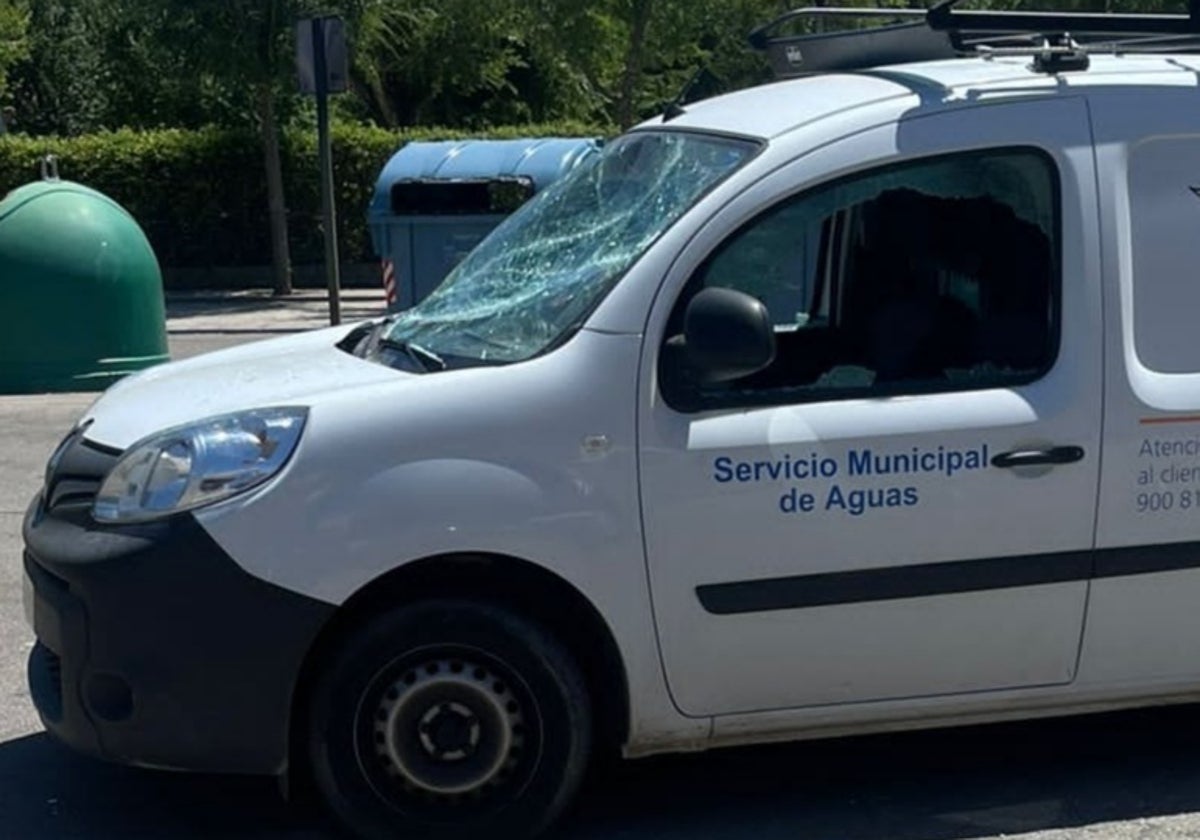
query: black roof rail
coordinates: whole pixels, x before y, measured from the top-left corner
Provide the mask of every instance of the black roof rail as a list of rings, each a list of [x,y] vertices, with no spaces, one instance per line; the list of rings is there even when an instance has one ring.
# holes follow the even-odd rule
[[[995,32],[1086,35],[1200,35],[1200,0],[1189,0],[1189,14],[1046,12],[984,11],[954,11],[961,0],[942,0],[927,11],[926,18],[929,27],[937,31],[958,32]]]
[[[926,13],[920,10],[887,10],[824,7],[796,9],[751,32],[750,44],[765,51],[776,76],[783,78],[812,73],[860,69],[883,65],[954,57],[958,53],[947,33],[934,31],[925,21]],[[771,34],[792,21],[804,19],[824,21],[837,18],[899,21],[916,18],[913,22],[802,35],[777,35]]]
[[[748,36],[752,46],[766,52],[775,75],[784,78],[817,73],[871,68],[891,64],[943,59],[965,54],[1002,55],[1025,54],[1033,57],[1035,68],[1047,72],[1087,68],[1089,51],[1146,52],[1200,52],[1200,0],[1189,0],[1189,14],[1127,14],[1064,12],[956,11],[959,0],[942,0],[928,9],[821,7],[794,9],[756,29]],[[799,21],[824,23],[836,19],[855,22],[867,20],[884,24],[802,34],[785,34],[789,24]]]

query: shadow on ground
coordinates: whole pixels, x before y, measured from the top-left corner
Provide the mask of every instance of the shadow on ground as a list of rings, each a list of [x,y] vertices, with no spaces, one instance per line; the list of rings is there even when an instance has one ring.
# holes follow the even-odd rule
[[[577,838],[628,837],[784,840],[831,838],[846,840],[964,840],[1200,811],[1200,707],[1183,708],[1072,719],[719,751],[701,756],[629,764],[589,788],[571,836]]]
[[[574,840],[610,838],[678,838],[782,840],[837,838],[841,840],[962,840],[1200,812],[1200,708],[1188,707],[1171,710],[770,747],[758,747],[616,764],[594,773],[559,837]],[[221,837],[311,840],[321,837],[310,814],[291,812],[277,798],[271,781],[190,776],[124,769],[75,756],[42,734],[0,744],[0,808],[7,836],[18,838]]]
[[[50,838],[175,838],[191,840],[202,838],[287,838],[291,840],[314,840],[323,836],[283,805],[271,780],[201,776],[145,771],[110,765],[74,754],[43,733],[0,744],[0,812],[3,822],[1,835],[19,840]]]

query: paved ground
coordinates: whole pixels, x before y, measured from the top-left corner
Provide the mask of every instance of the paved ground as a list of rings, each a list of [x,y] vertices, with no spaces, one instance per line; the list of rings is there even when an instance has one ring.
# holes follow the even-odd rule
[[[1179,709],[1083,719],[738,750],[627,763],[594,775],[561,836],[578,840],[743,840],[958,840],[1018,837],[1027,840],[1168,840],[1200,836],[1200,708]],[[261,780],[200,777],[129,770],[74,756],[41,733],[24,688],[23,661],[31,639],[21,617],[18,563],[20,515],[39,481],[42,464],[60,435],[91,401],[92,395],[0,397],[0,738],[0,838],[197,838],[218,836],[259,840],[315,840],[321,833],[277,802],[272,784]],[[282,302],[264,296],[196,297],[171,302],[169,327],[175,357],[326,323],[322,301],[313,296]],[[347,321],[379,311],[377,296],[357,293],[344,302]]]

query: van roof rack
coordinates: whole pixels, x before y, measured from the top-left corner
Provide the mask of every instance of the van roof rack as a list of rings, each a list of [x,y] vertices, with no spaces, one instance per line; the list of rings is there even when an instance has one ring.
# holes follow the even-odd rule
[[[1136,14],[1057,12],[966,11],[954,9],[961,0],[944,0],[927,9],[825,7],[793,9],[750,33],[750,45],[765,52],[777,77],[786,78],[824,72],[864,69],[890,64],[934,60],[965,55],[1030,55],[1036,70],[1050,73],[1088,68],[1088,53],[1200,52],[1200,0],[1189,0],[1189,14]],[[815,33],[786,34],[798,22],[818,24],[823,30]],[[825,32],[825,22],[839,19],[856,25]],[[884,25],[859,27],[861,21],[879,22]]]

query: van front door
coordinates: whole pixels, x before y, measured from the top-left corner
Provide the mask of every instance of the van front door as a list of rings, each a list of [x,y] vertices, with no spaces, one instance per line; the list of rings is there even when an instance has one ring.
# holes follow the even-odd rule
[[[1098,472],[1101,359],[1095,185],[1086,112],[1078,99],[992,106],[908,120],[828,146],[765,178],[712,219],[677,262],[649,326],[642,397],[640,454],[646,548],[664,662],[673,697],[687,715],[710,715],[1068,683],[1075,673],[1091,566]],[[701,386],[679,340],[687,302],[700,288],[731,287],[758,297],[768,309],[778,346],[770,367],[737,381]],[[842,171],[859,161],[875,161],[829,183],[811,184],[814,171]]]

